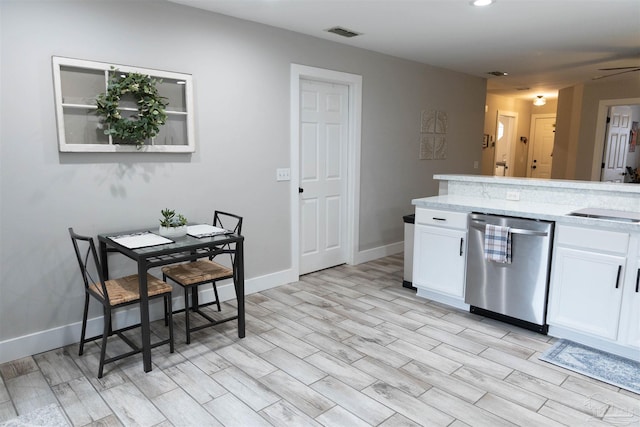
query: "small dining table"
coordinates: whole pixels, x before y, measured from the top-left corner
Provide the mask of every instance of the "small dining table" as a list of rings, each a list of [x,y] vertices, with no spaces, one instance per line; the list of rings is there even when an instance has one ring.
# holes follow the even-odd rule
[[[168,237],[169,241],[161,239],[149,228],[119,232],[113,232],[98,234],[100,257],[105,280],[109,279],[108,266],[108,253],[117,252],[135,261],[138,269],[140,297],[140,321],[144,372],[152,371],[151,354],[151,341],[147,279],[147,273],[149,269],[165,265],[190,261],[230,251],[234,252],[233,280],[237,301],[237,315],[218,321],[220,323],[237,319],[238,323],[238,338],[245,338],[244,266],[243,247],[244,237],[237,234],[219,234],[203,237],[195,237],[188,235],[177,237]],[[138,236],[148,238],[153,245],[135,248],[124,243],[128,237]],[[168,242],[158,244],[153,240]]]

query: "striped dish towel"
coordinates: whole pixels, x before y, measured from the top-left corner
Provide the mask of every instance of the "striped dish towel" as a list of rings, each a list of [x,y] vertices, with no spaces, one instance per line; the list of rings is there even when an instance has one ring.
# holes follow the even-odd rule
[[[487,224],[485,231],[484,254],[487,261],[510,264],[511,262],[511,235],[509,227],[504,227],[495,225]]]

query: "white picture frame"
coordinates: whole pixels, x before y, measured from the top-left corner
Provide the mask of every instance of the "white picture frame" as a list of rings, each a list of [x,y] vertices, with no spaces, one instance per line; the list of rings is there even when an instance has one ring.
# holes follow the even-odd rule
[[[192,76],[188,74],[123,65],[53,56],[52,60],[59,152],[95,152],[162,153],[193,153],[195,149],[195,140],[193,110],[193,87]],[[123,73],[138,73],[148,75],[161,82],[157,85],[159,94],[169,100],[166,110],[167,122],[161,126],[160,133],[140,147],[133,144],[117,143],[111,135],[105,135],[99,118],[95,113],[96,107],[95,97],[107,89],[109,74],[115,69]],[[137,110],[134,106],[123,104],[123,114]]]

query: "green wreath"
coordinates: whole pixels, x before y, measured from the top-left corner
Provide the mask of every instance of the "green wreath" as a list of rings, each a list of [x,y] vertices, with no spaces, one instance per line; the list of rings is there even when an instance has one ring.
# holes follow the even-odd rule
[[[107,91],[96,96],[97,114],[103,118],[102,122],[108,126],[103,130],[105,134],[136,145],[140,149],[146,140],[155,136],[159,133],[159,127],[165,124],[167,117],[165,109],[168,104],[158,93],[156,86],[160,81],[138,73],[130,73],[122,77],[117,69],[113,69],[108,82]],[[128,93],[134,95],[137,101],[138,113],[130,118],[123,118],[119,110],[120,97]]]

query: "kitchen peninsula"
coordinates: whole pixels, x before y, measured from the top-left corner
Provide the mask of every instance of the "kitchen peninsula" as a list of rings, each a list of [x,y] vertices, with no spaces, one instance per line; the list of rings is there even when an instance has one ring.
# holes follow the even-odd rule
[[[548,284],[548,305],[545,309],[548,335],[565,338],[640,361],[640,227],[640,185],[636,184],[463,175],[434,175],[439,182],[438,196],[415,199],[411,202],[416,208],[414,239],[413,283],[419,296],[464,309],[475,306],[465,300],[468,253],[478,249],[468,245],[468,213],[551,222],[552,244],[549,249],[549,267],[543,273]],[[517,236],[513,246],[514,258],[527,244],[528,236]],[[521,280],[500,284],[512,291],[517,291]],[[515,268],[518,263],[533,263],[533,257],[526,257],[520,260],[514,259]]]

